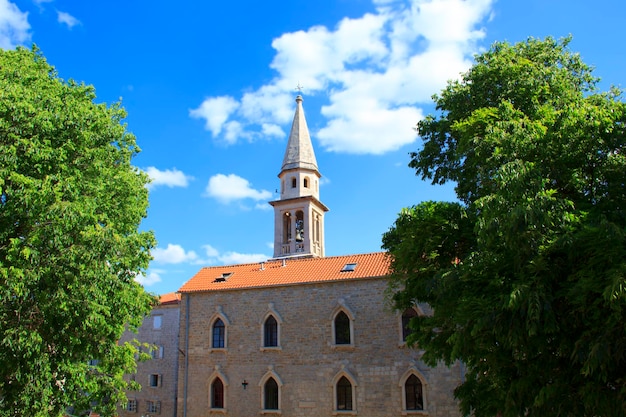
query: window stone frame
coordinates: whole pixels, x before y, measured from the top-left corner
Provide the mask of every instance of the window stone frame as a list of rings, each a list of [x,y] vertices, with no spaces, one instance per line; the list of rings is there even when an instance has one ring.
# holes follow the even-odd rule
[[[229,384],[228,380],[225,375],[221,371],[221,365],[215,365],[213,373],[208,378],[209,383],[208,394],[208,408],[210,413],[215,413],[228,414],[228,394]],[[212,391],[213,383],[216,379],[220,379],[222,383],[223,389],[223,408],[212,408],[212,397],[213,393]]]
[[[344,299],[340,298],[337,306],[333,311],[331,317],[331,348],[339,350],[354,350],[356,345],[355,340],[355,333],[354,329],[355,325],[355,315],[352,311],[346,304]],[[350,332],[350,344],[338,344],[336,341],[336,333],[335,322],[337,315],[342,312],[347,316],[349,320]]]
[[[228,318],[224,313],[222,308],[219,304],[216,308],[216,312],[209,318],[209,339],[208,343],[209,352],[228,352],[228,339],[230,322]],[[224,325],[224,347],[213,347],[213,330],[214,326],[218,319],[220,319]]]
[[[270,302],[268,305],[268,309],[260,322],[260,351],[282,351],[282,328],[283,320],[280,314],[276,310],[274,303]],[[265,346],[265,324],[267,320],[272,315],[276,321],[277,329],[277,342],[276,346]]]
[[[332,381],[333,399],[332,415],[358,415],[357,398],[357,388],[358,384],[356,378],[345,367],[345,365],[342,365],[340,370],[335,376]],[[349,381],[351,385],[352,395],[352,410],[338,410],[337,393],[337,385],[343,376]]]
[[[406,416],[425,416],[429,415],[428,410],[428,382],[424,376],[415,365],[411,365],[400,378],[398,386],[400,387],[401,402],[402,407],[401,411],[401,415]],[[416,376],[421,383],[422,387],[423,410],[407,410],[406,403],[406,398],[405,385],[408,378],[413,375]]]
[[[269,365],[268,370],[260,380],[258,384],[260,391],[260,414],[282,414],[282,388],[283,384],[282,380],[274,370],[273,365]],[[278,389],[278,409],[265,409],[265,385],[270,378],[274,379],[277,385]]]

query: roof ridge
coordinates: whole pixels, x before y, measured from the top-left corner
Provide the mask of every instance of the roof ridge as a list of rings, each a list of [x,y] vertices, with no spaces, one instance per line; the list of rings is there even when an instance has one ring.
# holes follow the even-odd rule
[[[358,256],[362,256],[375,255],[383,253],[388,253],[385,251],[378,251],[374,252],[369,252],[353,254],[341,255],[337,255],[321,257],[303,257],[281,258],[268,258],[267,260],[237,264],[214,265],[210,265],[201,267],[201,270],[206,269],[208,270],[222,268],[234,267],[257,266],[261,263],[282,263],[284,259],[288,262],[292,262],[315,261],[320,262],[320,260],[325,259],[327,260],[339,258],[345,258]]]
[[[387,253],[383,251],[378,252],[373,252],[356,254],[342,255],[326,256],[322,257],[304,256],[300,257],[294,256],[295,257],[277,258],[273,258],[267,261],[269,263],[281,263],[285,262],[289,263],[294,262],[303,262],[307,261],[312,262],[321,262],[324,260],[333,260],[341,258],[347,258],[362,257],[366,256],[382,254]]]

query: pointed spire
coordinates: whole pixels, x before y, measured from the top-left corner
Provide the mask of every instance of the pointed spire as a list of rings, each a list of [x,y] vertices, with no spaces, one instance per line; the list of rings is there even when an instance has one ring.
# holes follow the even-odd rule
[[[318,171],[317,164],[303,109],[302,104],[302,96],[298,95],[295,100],[297,104],[295,113],[282,166],[282,171],[301,168]]]
[[[302,98],[299,94],[296,98],[297,105],[284,157],[281,171],[278,176],[281,184],[280,200],[270,202],[274,209],[274,257],[324,257],[324,214],[329,210],[319,199],[319,184],[321,177],[317,164],[302,105]]]

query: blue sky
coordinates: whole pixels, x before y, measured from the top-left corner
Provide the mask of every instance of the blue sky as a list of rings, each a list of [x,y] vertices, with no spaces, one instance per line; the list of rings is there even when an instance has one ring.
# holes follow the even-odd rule
[[[148,291],[160,294],[176,290],[202,266],[261,261],[272,257],[273,213],[268,202],[277,198],[278,175],[295,106],[296,85],[303,85],[304,108],[323,181],[320,190],[321,201],[329,207],[325,227],[327,256],[380,251],[381,235],[391,226],[401,208],[427,200],[454,200],[453,185],[433,186],[419,178],[407,167],[409,152],[418,150],[421,142],[412,129],[421,117],[433,112],[431,96],[471,66],[473,55],[488,48],[495,41],[515,42],[531,38],[574,36],[571,45],[602,79],[601,90],[626,83],[626,3],[616,0],[581,1],[567,0],[390,0],[190,1],[175,3],[156,0],[118,1],[0,0],[0,48],[36,44],[62,77],[95,85],[98,102],[121,102],[128,112],[127,128],[137,136],[142,152],[134,162],[152,177],[149,214],[141,227],[153,230],[159,243],[149,270],[140,279]]]

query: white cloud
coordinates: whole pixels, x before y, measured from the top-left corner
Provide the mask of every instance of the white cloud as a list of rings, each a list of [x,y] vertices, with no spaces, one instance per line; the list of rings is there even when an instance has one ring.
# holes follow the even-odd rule
[[[241,105],[240,114],[247,120],[251,120],[257,123],[269,122],[286,123],[292,120],[293,114],[292,106],[293,102],[293,98],[290,92],[293,91],[294,86],[287,86],[284,82],[280,85],[273,84],[263,86],[256,91],[245,93],[241,100]]]
[[[152,270],[146,275],[140,274],[135,277],[135,281],[146,287],[150,286],[162,281],[160,274],[164,271],[156,270]]]
[[[152,181],[148,184],[148,188],[152,189],[158,186],[163,185],[171,188],[176,187],[187,187],[189,182],[193,177],[185,175],[183,172],[175,168],[170,170],[169,169],[162,171],[154,167],[148,167],[145,171]]]
[[[255,204],[254,208],[259,210],[268,211],[272,210],[272,207],[266,202],[264,203],[259,203]]]
[[[210,258],[217,258],[219,255],[219,253],[217,249],[216,249],[212,246],[207,244],[203,246],[206,252],[206,256]]]
[[[205,125],[206,129],[211,131],[214,137],[218,136],[220,134],[225,123],[231,114],[239,107],[239,103],[233,98],[229,96],[221,96],[219,97],[209,98],[205,99],[197,109],[190,110],[190,116],[194,118],[200,118],[205,120]]]
[[[202,246],[205,252],[202,258],[197,255],[193,250],[186,251],[179,245],[169,243],[166,249],[158,248],[153,249],[152,253],[155,262],[162,264],[174,264],[189,263],[195,265],[214,265],[221,264],[225,265],[232,264],[253,263],[265,261],[270,257],[265,254],[257,254],[253,253],[249,254],[230,251],[222,253],[214,247],[208,244]],[[161,281],[161,276],[165,271],[158,269],[151,269],[148,275],[138,275],[135,280],[145,286],[151,285]],[[268,246],[273,246],[269,243]]]
[[[287,136],[286,135],[282,128],[279,126],[275,124],[267,123],[263,123],[261,126],[262,130],[262,134],[266,136],[283,137]]]
[[[213,264],[232,264],[255,263],[265,261],[269,258],[266,254],[245,254],[231,251],[223,253],[221,253],[211,245],[204,245],[203,248],[205,249],[207,258],[209,258],[202,263]]]
[[[418,109],[411,107],[404,107],[396,109],[387,109],[372,102],[372,107],[337,115],[340,117],[331,118],[327,126],[319,131],[318,137],[323,146],[330,151],[360,154],[382,154],[389,151],[398,149],[402,146],[415,140],[416,134],[408,121],[418,121],[422,115]],[[333,114],[331,110],[321,109],[326,114]]]
[[[151,252],[155,262],[166,264],[176,264],[188,262],[194,262],[198,258],[197,254],[193,251],[185,251],[183,247],[179,245],[175,244],[168,244],[167,248],[154,248]]]
[[[235,144],[238,139],[250,136],[246,133],[244,133],[241,123],[234,121],[230,121],[224,124],[224,129],[225,131],[224,138],[227,144]]]
[[[23,45],[30,40],[31,36],[30,31],[30,25],[28,22],[28,12],[22,12],[15,4],[10,2],[7,0],[0,0],[0,49],[12,49],[19,45]]]
[[[208,196],[213,197],[224,203],[228,203],[236,200],[251,199],[257,201],[269,199],[272,195],[268,190],[256,190],[252,188],[249,181],[234,174],[225,175],[223,174],[217,174],[210,178],[206,190]]]
[[[431,105],[431,95],[443,89],[448,80],[457,78],[471,66],[473,56],[478,50],[478,41],[485,36],[482,25],[490,16],[493,0],[373,0],[377,10],[357,18],[343,18],[333,29],[321,26],[284,34],[273,40],[272,45],[276,52],[270,66],[277,74],[270,82],[242,95],[240,100],[229,97],[227,112],[222,113],[216,128],[207,127],[215,137],[219,136],[221,127],[234,123],[223,139],[230,145],[241,139],[252,140],[262,137],[278,137],[278,127],[289,123],[293,114],[293,87],[300,82],[308,95],[324,95],[329,102],[319,110],[324,119],[318,132],[312,132],[327,151],[380,154],[398,149],[417,140],[413,127],[424,116],[420,106]],[[307,114],[311,114],[318,109],[307,108]]]
[[[78,19],[66,12],[58,11],[57,9],[57,21],[60,23],[65,24],[67,25],[69,29],[71,29],[75,26],[81,24],[81,23]]]
[[[219,257],[220,261],[226,264],[234,264],[255,263],[265,261],[267,262],[268,256],[263,254],[244,254],[236,252],[227,252]]]

